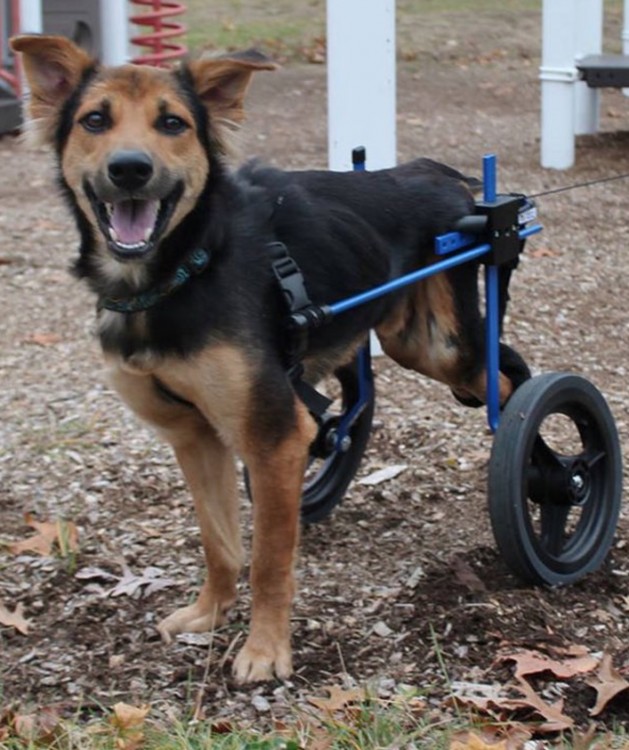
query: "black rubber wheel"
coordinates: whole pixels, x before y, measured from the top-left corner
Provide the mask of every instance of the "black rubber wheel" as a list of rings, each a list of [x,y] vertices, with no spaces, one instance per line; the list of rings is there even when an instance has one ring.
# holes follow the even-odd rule
[[[360,464],[370,436],[375,404],[374,384],[369,380],[369,396],[359,413],[355,416],[342,449],[334,446],[334,433],[342,418],[353,409],[359,400],[360,380],[357,361],[336,371],[331,381],[328,395],[335,398],[328,412],[311,452],[311,458],[304,481],[301,510],[301,516],[304,523],[318,522],[326,518],[341,501]]]
[[[488,493],[490,517],[496,542],[504,558],[514,573],[526,581],[537,584],[564,585],[575,581],[602,565],[612,543],[620,509],[622,489],[622,470],[620,444],[614,420],[603,396],[590,382],[579,376],[567,373],[548,373],[528,380],[517,389],[505,407],[494,439],[489,468]]]

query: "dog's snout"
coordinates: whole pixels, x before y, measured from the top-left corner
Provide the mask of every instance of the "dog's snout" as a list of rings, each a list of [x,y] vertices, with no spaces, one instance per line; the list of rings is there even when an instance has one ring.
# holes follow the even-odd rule
[[[147,153],[139,150],[120,150],[111,156],[108,163],[108,175],[111,181],[116,187],[129,191],[134,191],[146,186],[153,174],[153,161]]]

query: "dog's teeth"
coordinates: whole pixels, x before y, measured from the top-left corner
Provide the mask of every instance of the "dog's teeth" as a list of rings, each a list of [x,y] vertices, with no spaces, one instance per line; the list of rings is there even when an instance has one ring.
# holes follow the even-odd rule
[[[149,227],[150,228],[147,228],[144,234],[144,241],[147,242],[149,241],[153,231],[153,228]]]
[[[115,242],[118,242],[118,235],[116,231],[113,227],[110,226],[109,229],[110,238]]]

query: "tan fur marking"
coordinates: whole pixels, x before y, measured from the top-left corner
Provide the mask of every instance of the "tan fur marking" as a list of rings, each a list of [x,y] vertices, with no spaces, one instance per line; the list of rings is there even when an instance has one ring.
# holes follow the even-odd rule
[[[415,370],[443,382],[450,383],[457,380],[457,367],[459,360],[459,351],[453,344],[459,334],[459,324],[456,312],[453,293],[449,280],[445,274],[438,274],[420,282],[411,290],[410,294],[377,329],[377,333],[385,352],[404,367]]]

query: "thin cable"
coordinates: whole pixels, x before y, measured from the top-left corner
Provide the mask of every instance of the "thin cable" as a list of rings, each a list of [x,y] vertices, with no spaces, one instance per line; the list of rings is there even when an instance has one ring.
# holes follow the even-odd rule
[[[552,189],[534,194],[526,195],[530,198],[536,198],[549,195],[568,191],[579,188],[600,184],[617,180],[625,179],[629,177],[629,173],[617,175],[611,177],[598,179],[584,182],[562,187]]]

